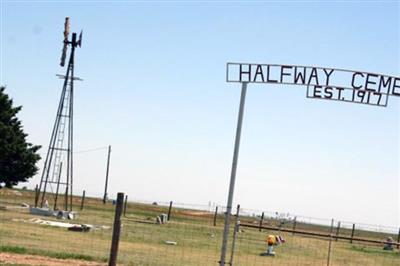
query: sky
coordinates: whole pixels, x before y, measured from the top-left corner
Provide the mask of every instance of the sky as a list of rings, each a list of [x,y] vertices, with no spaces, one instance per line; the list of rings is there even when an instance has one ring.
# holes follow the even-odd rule
[[[308,65],[364,71],[400,76],[400,5],[398,1],[240,1],[236,2],[126,1],[1,1],[1,59],[0,84],[8,86],[6,92],[23,108],[19,115],[30,142],[43,146],[39,153],[45,157],[63,82],[54,75],[66,72],[58,65],[62,47],[64,17],[71,17],[71,31],[84,33],[82,47],[76,51],[75,74],[84,81],[75,83],[74,116],[74,177],[74,191],[79,195],[84,188],[89,196],[103,196],[108,145],[112,146],[110,169],[109,194],[113,198],[119,191],[127,193],[132,200],[171,201],[192,204],[212,204],[226,205],[240,96],[240,84],[225,82],[226,62],[240,62]],[[287,213],[319,218],[400,227],[400,140],[400,97],[390,97],[387,108],[306,98],[306,86],[249,84],[247,94],[233,205],[240,204],[244,208]],[[32,189],[40,180],[40,172],[26,185]],[[95,149],[91,152],[78,152]]]

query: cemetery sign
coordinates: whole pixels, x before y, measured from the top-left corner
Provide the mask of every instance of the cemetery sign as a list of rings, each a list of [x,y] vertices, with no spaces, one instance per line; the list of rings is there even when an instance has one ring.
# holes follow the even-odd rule
[[[233,198],[238,160],[241,133],[247,88],[248,83],[300,85],[307,87],[307,97],[310,98],[330,100],[387,107],[389,96],[393,96],[400,97],[400,77],[391,76],[373,73],[339,69],[310,66],[282,65],[274,64],[236,63],[227,63],[226,72],[226,81],[240,83],[242,87],[241,92],[233,158],[228,196],[225,215],[225,220],[221,252],[221,257],[219,263],[220,266],[227,264],[226,258]]]
[[[310,98],[332,100],[357,103],[378,106],[387,106],[389,96],[395,96],[400,97],[400,77],[390,76],[381,74],[339,69],[310,66],[282,65],[272,64],[233,63],[227,63],[226,78],[226,82],[253,83],[264,83],[277,84],[300,85],[307,86],[307,97]]]

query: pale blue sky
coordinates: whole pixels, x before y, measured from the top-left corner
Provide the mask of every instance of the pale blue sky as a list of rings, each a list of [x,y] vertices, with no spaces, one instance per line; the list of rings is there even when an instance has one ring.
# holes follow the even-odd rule
[[[317,2],[202,2],[193,3],[169,2],[103,2],[1,1],[1,84],[7,85],[7,91],[23,109],[20,115],[31,142],[47,147],[62,84],[54,75],[65,71],[59,67],[64,17],[71,16],[71,31],[84,31],[83,46],[76,53],[76,75],[85,80],[76,84],[75,101],[75,151],[112,145],[110,180],[110,195],[123,190],[131,199],[154,200],[206,204],[210,201],[226,205],[240,90],[239,84],[225,83],[225,62],[247,62],[321,66],[377,72],[395,76],[400,76],[400,4],[396,1],[364,2],[345,1]],[[234,201],[247,208],[294,213],[308,216],[396,226],[400,225],[399,179],[400,167],[399,116],[400,98],[390,97],[388,108],[306,99],[306,87],[293,86],[249,85]],[[98,152],[75,154],[75,191],[86,189],[90,195],[103,195],[106,149]],[[33,187],[38,181],[37,176],[28,186]]]

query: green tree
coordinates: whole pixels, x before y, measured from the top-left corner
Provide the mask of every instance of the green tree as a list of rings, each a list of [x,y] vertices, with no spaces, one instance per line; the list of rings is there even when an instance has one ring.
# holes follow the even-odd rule
[[[34,145],[26,141],[27,134],[23,133],[23,126],[16,116],[22,107],[13,107],[13,101],[5,92],[5,87],[0,87],[0,190],[4,184],[7,187],[11,187],[18,184],[20,182],[25,182],[37,173],[38,169],[36,166],[36,162],[40,159],[40,155],[36,153],[40,148],[40,146]]]

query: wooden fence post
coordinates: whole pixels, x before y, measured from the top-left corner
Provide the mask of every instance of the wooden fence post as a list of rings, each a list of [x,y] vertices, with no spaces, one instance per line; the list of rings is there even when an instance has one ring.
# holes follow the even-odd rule
[[[84,206],[85,196],[85,190],[83,190],[83,194],[81,200],[81,205],[80,210],[83,210]]]
[[[107,195],[108,184],[109,174],[110,159],[111,149],[111,145],[108,146],[108,151],[107,164],[106,173],[105,188],[103,198],[103,204],[106,204],[108,196]]]
[[[171,212],[173,201],[170,201],[170,203],[167,217],[167,221],[169,221],[171,216]]]
[[[34,201],[35,199],[35,205],[34,203],[36,209],[38,203],[39,193],[38,185],[36,185],[35,190],[35,197]]]
[[[259,230],[261,233],[262,227],[264,216],[264,212],[262,212],[262,213],[259,225]]]
[[[216,225],[217,216],[218,212],[218,206],[216,206],[213,220],[213,224],[214,228]]]
[[[109,261],[109,266],[116,266],[117,264],[117,258],[119,242],[121,225],[121,217],[124,199],[124,193],[119,192],[117,198],[117,203],[115,211],[115,216],[114,220],[113,231],[111,247]]]
[[[353,239],[355,231],[355,224],[353,224],[351,235],[350,243],[353,243]]]
[[[397,238],[397,242],[400,243],[400,228],[399,227],[398,237]],[[398,247],[396,248],[400,249],[400,244],[396,246]]]

